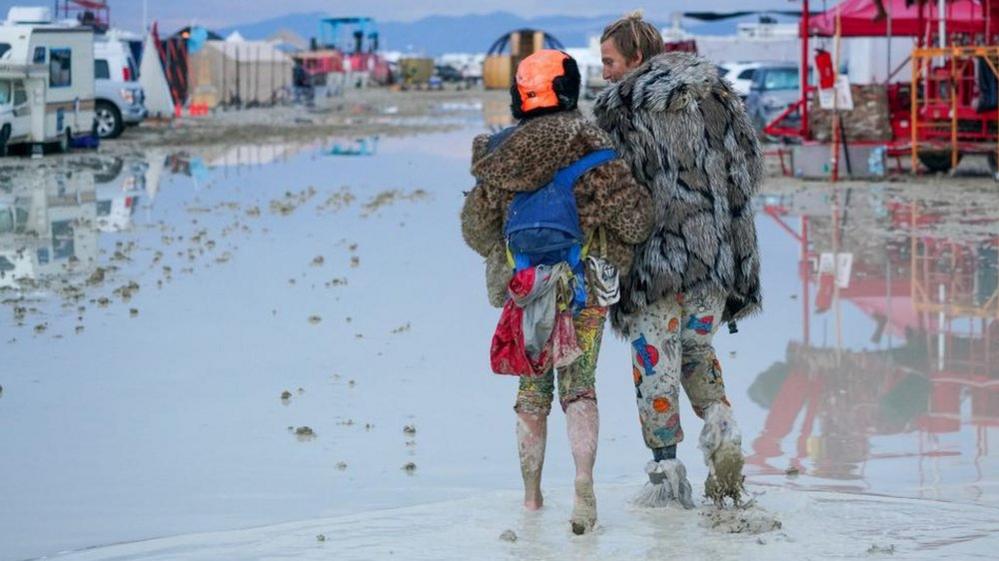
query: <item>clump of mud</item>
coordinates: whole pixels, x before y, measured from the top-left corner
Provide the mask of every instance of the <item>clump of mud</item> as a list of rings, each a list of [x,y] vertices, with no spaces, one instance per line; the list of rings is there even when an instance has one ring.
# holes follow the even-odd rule
[[[389,190],[383,191],[377,194],[362,206],[362,211],[361,216],[366,217],[378,211],[382,208],[393,204],[400,201],[409,201],[413,202],[428,199],[428,193],[422,189],[417,189],[411,192],[405,193],[399,190]]]
[[[508,529],[501,533],[499,537],[500,540],[512,543],[517,542],[518,538],[517,534],[512,530]]]
[[[269,208],[271,213],[286,216],[291,214],[300,206],[308,202],[316,193],[316,189],[310,186],[307,189],[297,192],[286,191],[283,198],[270,201]]]
[[[339,191],[333,193],[322,203],[316,208],[320,212],[337,212],[352,204],[356,199],[348,187],[342,187]]]
[[[311,427],[307,426],[298,426],[294,431],[296,438],[300,441],[306,441],[314,439],[316,435],[315,431]]]
[[[759,534],[782,529],[782,524],[776,516],[756,506],[746,508],[726,509],[710,508],[700,513],[702,525],[719,532],[735,534]]]

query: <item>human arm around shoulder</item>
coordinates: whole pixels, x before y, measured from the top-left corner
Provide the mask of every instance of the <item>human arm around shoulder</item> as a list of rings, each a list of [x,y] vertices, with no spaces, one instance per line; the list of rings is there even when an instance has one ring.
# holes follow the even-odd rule
[[[634,245],[645,241],[650,235],[654,218],[651,196],[647,190],[636,182],[628,166],[623,160],[617,159],[607,164],[602,171],[609,176],[601,195],[606,213],[603,224],[608,231],[625,243]]]
[[[627,163],[619,157],[589,171],[580,179],[586,184],[584,188],[576,190],[577,196],[582,195],[587,199],[581,202],[586,206],[594,205],[598,211],[590,219],[597,222],[593,224],[583,224],[584,229],[591,230],[598,226],[604,227],[608,233],[624,244],[634,245],[645,241],[650,234],[654,218],[651,197],[647,189],[637,183]],[[576,140],[591,150],[605,149],[613,145],[609,136],[594,125],[581,128]]]

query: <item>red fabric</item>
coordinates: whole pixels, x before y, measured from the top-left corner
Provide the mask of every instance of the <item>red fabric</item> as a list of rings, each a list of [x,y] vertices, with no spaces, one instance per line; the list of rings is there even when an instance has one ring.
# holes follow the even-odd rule
[[[534,368],[526,353],[523,330],[523,310],[510,297],[505,304],[493,337],[490,353],[491,366],[494,373],[512,375],[534,375]],[[535,268],[527,268],[514,275],[509,282],[508,289],[511,293],[522,296],[528,294],[533,286],[535,278]]]
[[[514,274],[511,279],[508,285],[508,290],[513,298],[521,298],[527,296],[534,287],[536,279],[536,269],[533,267],[528,267]]]
[[[73,0],[73,4],[74,3],[84,8],[93,9],[104,9],[108,8],[106,0]]]
[[[832,37],[835,33],[837,9],[840,11],[841,29],[841,37],[876,37],[887,36],[887,18],[875,22],[878,13],[873,0],[845,0],[820,15],[810,18],[809,31],[811,35]],[[925,26],[932,25],[935,31],[938,25],[936,4],[925,6],[923,12],[923,30],[919,25],[919,10],[917,2],[908,7],[905,0],[884,0],[885,11],[891,14],[893,36],[921,36],[926,31]],[[946,14],[947,32],[978,33],[985,33],[985,14],[982,4],[971,0],[955,0],[948,2]]]
[[[819,84],[821,89],[828,89],[834,87],[835,76],[831,54],[827,50],[818,49],[815,58],[815,67],[817,68],[819,76]]]
[[[508,300],[503,308],[500,319],[493,337],[490,351],[491,367],[494,373],[501,374],[516,375],[533,374],[533,369],[525,351],[523,338],[522,325],[523,310],[512,301]]]
[[[497,374],[523,376],[541,376],[556,366],[560,367],[567,366],[582,354],[578,345],[571,313],[567,311],[557,312],[551,334],[544,349],[538,357],[531,359],[526,350],[523,328],[523,309],[515,302],[514,298],[521,298],[529,294],[534,288],[536,280],[536,269],[531,267],[515,273],[508,286],[508,291],[513,298],[508,299],[503,309],[491,343],[490,355],[491,369]]]
[[[831,308],[834,290],[835,280],[835,276],[830,273],[822,273],[819,277],[819,289],[816,295],[815,304],[816,313],[823,313],[827,311]]]
[[[572,315],[569,311],[557,312],[555,322],[549,345],[540,358],[554,364],[557,368],[567,366],[582,355],[577,339]],[[544,370],[551,368],[549,363]],[[549,354],[550,358],[545,356]]]

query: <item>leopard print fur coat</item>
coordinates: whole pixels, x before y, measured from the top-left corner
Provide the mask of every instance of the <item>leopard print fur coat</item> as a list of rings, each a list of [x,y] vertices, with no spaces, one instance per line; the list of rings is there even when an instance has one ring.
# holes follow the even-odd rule
[[[511,274],[506,259],[503,230],[507,209],[516,193],[535,190],[552,180],[556,172],[594,150],[613,148],[611,140],[605,133],[574,110],[555,113],[524,120],[496,148],[488,149],[490,135],[479,135],[473,140],[472,173],[478,183],[467,196],[461,214],[462,234],[467,244],[486,259],[488,293],[491,304],[500,308],[506,300],[506,286]],[[574,190],[582,230],[588,235],[603,225],[607,247],[600,248],[598,243],[591,244],[591,253],[605,258],[626,274],[631,264],[634,244],[644,241],[651,229],[652,212],[650,194],[637,184],[624,160],[617,159],[590,170],[577,181]]]

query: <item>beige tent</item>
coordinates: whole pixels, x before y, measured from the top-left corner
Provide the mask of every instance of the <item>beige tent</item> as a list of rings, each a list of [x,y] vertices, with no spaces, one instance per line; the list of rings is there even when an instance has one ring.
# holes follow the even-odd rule
[[[224,41],[207,41],[202,49],[190,55],[188,72],[192,104],[207,105],[210,109],[222,103],[269,104],[282,98],[292,85],[293,61],[271,43],[263,41],[247,41],[237,36],[232,36]]]

